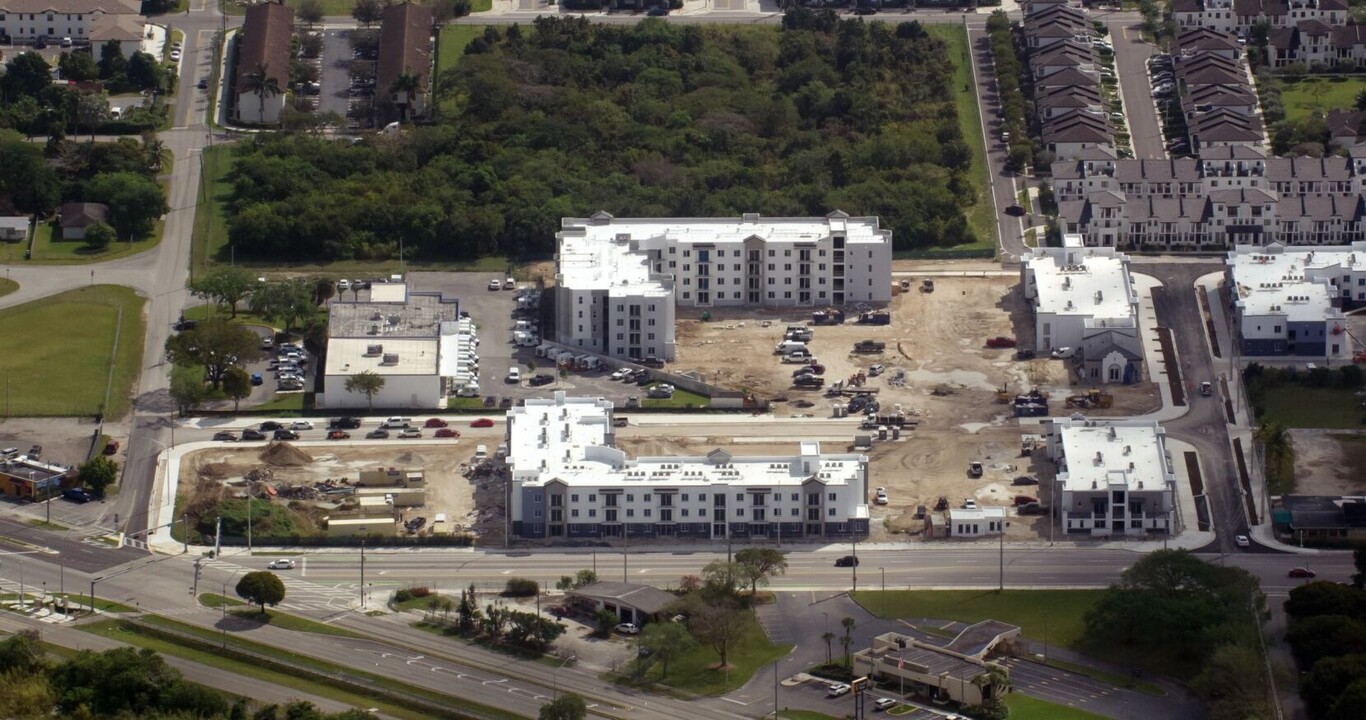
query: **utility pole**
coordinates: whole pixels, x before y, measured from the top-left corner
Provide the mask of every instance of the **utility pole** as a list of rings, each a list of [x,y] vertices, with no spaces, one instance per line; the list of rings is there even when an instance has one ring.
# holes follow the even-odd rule
[[[360,560],[360,583],[361,601],[362,611],[365,607],[365,603],[366,599],[365,594],[365,543],[363,538],[360,544],[361,553]]]
[[[251,488],[248,486],[247,499],[247,550],[250,556],[252,549],[252,520],[254,500]]]
[[[1005,523],[1003,518],[1000,526],[999,559],[998,592],[1003,592],[1004,576],[1004,537]]]
[[[214,552],[215,557],[221,557],[221,540],[222,534],[221,530],[222,520],[221,516],[216,519],[215,554]]]
[[[183,539],[183,553],[188,553],[188,517],[187,513],[182,513]]]
[[[853,559],[851,564],[852,578],[852,586],[851,593],[857,592],[857,570],[858,566],[857,549],[857,540],[855,536],[852,542],[852,557]]]
[[[881,607],[880,614],[885,617],[886,613],[886,596],[885,567],[879,567],[881,574]]]

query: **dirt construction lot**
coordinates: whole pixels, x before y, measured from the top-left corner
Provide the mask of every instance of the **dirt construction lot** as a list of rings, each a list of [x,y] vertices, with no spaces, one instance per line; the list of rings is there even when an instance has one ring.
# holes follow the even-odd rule
[[[1362,477],[1361,468],[1366,466],[1366,434],[1340,430],[1292,429],[1290,433],[1297,458],[1295,476],[1295,493],[1305,495],[1359,495],[1366,490],[1366,478]]]
[[[1032,316],[1018,289],[1019,277],[935,278],[934,292],[918,292],[919,280],[911,282],[912,290],[892,298],[890,326],[856,325],[851,317],[844,325],[815,327],[810,349],[824,367],[827,385],[879,363],[886,371],[868,379],[866,387],[877,390],[883,414],[898,405],[921,421],[908,440],[876,444],[872,451],[872,487],[886,487],[891,504],[874,508],[874,538],[886,526],[900,532],[922,525],[911,518],[918,504],[932,506],[940,495],[955,505],[972,496],[984,505],[1009,505],[1018,493],[1037,497],[1038,487],[1010,487],[1011,479],[1026,472],[1051,478],[1051,464],[1039,453],[1021,457],[1021,434],[1038,432],[1029,419],[1023,431],[1008,405],[997,400],[996,391],[1005,385],[1011,396],[1037,387],[1051,396],[1050,414],[1069,413],[1062,400],[1081,389],[1069,383],[1065,361],[1043,359],[1016,361],[1013,349],[987,349],[986,339],[998,336],[1017,337],[1022,347],[1033,347]],[[677,371],[698,370],[712,383],[751,390],[768,397],[787,398],[775,405],[776,414],[830,417],[835,400],[821,391],[790,388],[792,372],[801,365],[785,364],[772,351],[788,325],[809,325],[809,311],[788,310],[714,311],[708,323],[693,317],[679,319]],[[1114,395],[1114,407],[1095,414],[1126,416],[1156,411],[1161,401],[1155,385],[1145,382],[1129,386],[1103,386]],[[1040,518],[1012,519],[1010,535],[1047,535],[1047,525]],[[854,343],[867,339],[886,342],[886,351],[880,354],[853,354]],[[971,480],[966,473],[969,460],[985,464],[985,477]],[[751,446],[739,446],[736,454],[751,454]],[[793,447],[770,449],[783,454],[796,452]],[[681,449],[706,452],[710,446]]]
[[[239,495],[245,492],[244,477],[254,471],[268,470],[271,478],[266,484],[277,490],[278,499],[290,494],[286,487],[312,487],[315,483],[343,479],[355,484],[360,471],[387,468],[421,468],[428,488],[424,507],[402,509],[407,518],[426,517],[429,524],[436,513],[446,513],[451,533],[482,529],[476,505],[484,510],[485,519],[496,513],[496,522],[486,523],[497,530],[501,542],[502,524],[502,495],[463,475],[462,466],[470,460],[475,446],[459,444],[423,444],[386,446],[302,445],[292,448],[300,453],[268,452],[271,446],[291,447],[288,443],[242,446],[229,444],[188,454],[182,461],[178,491],[189,508],[199,507],[225,495]],[[303,500],[316,503],[319,510],[315,515],[325,514],[335,506],[335,498],[308,495]]]

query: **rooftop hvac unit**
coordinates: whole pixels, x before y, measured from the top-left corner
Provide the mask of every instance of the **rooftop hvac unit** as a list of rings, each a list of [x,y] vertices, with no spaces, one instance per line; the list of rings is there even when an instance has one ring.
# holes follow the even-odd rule
[[[1098,465],[1103,464],[1103,455],[1102,451],[1097,451],[1095,457],[1095,463]]]
[[[368,334],[373,335],[380,335],[380,327],[377,325],[371,325],[369,328]]]
[[[383,314],[376,312],[371,315],[370,319],[373,321],[379,321],[383,319]]]
[[[378,356],[383,354],[383,345],[379,344],[366,345],[367,347],[364,356],[369,357]]]
[[[399,353],[384,353],[382,359],[381,365],[397,365],[399,360]]]
[[[388,318],[388,325],[398,325],[401,319],[399,315],[389,315]]]

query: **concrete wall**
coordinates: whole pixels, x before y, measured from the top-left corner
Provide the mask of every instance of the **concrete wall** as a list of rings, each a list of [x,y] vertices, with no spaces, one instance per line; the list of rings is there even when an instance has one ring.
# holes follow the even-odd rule
[[[442,392],[442,378],[434,374],[417,376],[385,375],[385,387],[373,397],[374,409],[439,409],[444,407],[444,396]],[[318,403],[320,407],[340,409],[345,408],[367,408],[369,404],[364,394],[347,392],[344,385],[348,376],[328,375],[325,379],[325,390]]]

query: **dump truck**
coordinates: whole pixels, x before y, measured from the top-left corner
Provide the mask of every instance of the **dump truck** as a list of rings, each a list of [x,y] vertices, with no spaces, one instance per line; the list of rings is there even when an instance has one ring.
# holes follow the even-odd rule
[[[831,308],[831,309],[816,311],[812,313],[812,323],[816,325],[835,325],[842,324],[845,318],[843,311]]]
[[[862,340],[854,344],[854,352],[859,353],[880,353],[885,351],[886,343],[881,341],[867,340]]]
[[[882,325],[886,325],[890,324],[890,313],[884,310],[874,310],[861,312],[857,321],[859,324]]]

